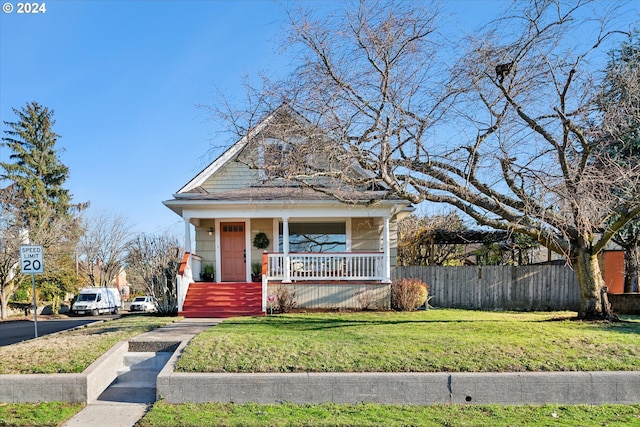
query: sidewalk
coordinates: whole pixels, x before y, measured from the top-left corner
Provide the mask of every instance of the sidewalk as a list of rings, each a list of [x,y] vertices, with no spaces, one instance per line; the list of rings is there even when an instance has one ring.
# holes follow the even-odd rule
[[[141,419],[156,399],[155,393],[143,392],[134,388],[113,388],[109,387],[94,401],[90,403],[81,411],[69,420],[63,427],[132,427]],[[190,341],[194,336],[212,326],[219,324],[223,319],[185,319],[140,335],[130,340],[130,348],[135,348],[135,351],[157,351],[154,349],[178,342]]]

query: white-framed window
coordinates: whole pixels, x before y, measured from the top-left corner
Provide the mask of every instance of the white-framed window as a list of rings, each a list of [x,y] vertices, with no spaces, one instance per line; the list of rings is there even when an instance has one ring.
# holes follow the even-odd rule
[[[291,222],[288,224],[289,230],[289,252],[312,252],[316,253],[327,252],[345,252],[347,240],[346,229],[346,222]],[[283,248],[283,226],[281,221],[279,224],[279,247]]]

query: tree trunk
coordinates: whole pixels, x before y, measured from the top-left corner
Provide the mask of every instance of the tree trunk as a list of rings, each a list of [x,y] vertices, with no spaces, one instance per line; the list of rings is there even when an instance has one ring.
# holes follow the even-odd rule
[[[7,320],[8,316],[8,300],[9,299],[5,298],[4,294],[0,292],[0,319],[3,320]]]
[[[573,249],[573,253],[571,257],[572,266],[576,274],[580,289],[580,306],[578,314],[578,319],[593,320],[617,320],[617,316],[613,312],[608,300],[607,289],[602,275],[597,257],[598,256],[583,248],[578,250]]]
[[[625,262],[624,285],[624,293],[638,292],[640,268],[640,248],[637,239],[634,244],[630,245],[625,248]]]

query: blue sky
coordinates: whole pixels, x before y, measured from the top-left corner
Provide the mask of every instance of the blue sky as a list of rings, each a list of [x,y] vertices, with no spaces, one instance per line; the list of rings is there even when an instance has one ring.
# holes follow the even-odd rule
[[[45,14],[1,14],[0,23],[0,120],[15,120],[12,108],[20,108],[30,101],[36,101],[54,110],[56,122],[54,129],[60,135],[61,159],[71,169],[67,185],[77,202],[91,200],[91,210],[113,212],[129,218],[135,230],[145,232],[181,230],[180,218],[161,204],[198,172],[211,157],[210,146],[222,144],[210,116],[196,105],[212,103],[215,88],[231,93],[239,90],[242,76],[275,66],[279,68],[275,38],[283,19],[282,6],[268,1],[67,1],[47,1]],[[0,158],[5,162],[10,152],[0,147]]]
[[[71,169],[67,185],[76,202],[90,201],[92,212],[105,211],[121,215],[129,219],[135,231],[152,233],[167,231],[182,235],[182,220],[162,204],[218,154],[213,148],[230,142],[206,111],[197,105],[212,105],[216,89],[231,97],[242,97],[242,77],[265,71],[274,76],[286,74],[288,61],[280,52],[279,35],[286,20],[284,3],[264,0],[221,1],[211,0],[182,1],[176,0],[46,0],[46,13],[16,14],[17,1],[3,1],[15,7],[12,13],[0,13],[0,121],[15,121],[12,108],[19,108],[33,100],[55,111],[55,131],[60,135],[61,161]],[[459,26],[470,32],[499,9],[500,1],[450,0],[444,4],[451,13],[459,13]],[[328,8],[339,7],[338,1],[308,0],[305,5]],[[7,147],[0,147],[0,161],[6,161],[9,154]]]

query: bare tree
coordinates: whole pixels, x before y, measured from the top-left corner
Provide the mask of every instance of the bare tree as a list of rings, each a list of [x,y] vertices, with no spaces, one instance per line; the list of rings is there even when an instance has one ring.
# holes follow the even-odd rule
[[[36,283],[41,291],[45,281],[47,292],[59,298],[75,284],[75,277],[71,277],[70,269],[67,265],[80,229],[76,216],[68,216],[54,215],[52,210],[44,208],[39,211],[41,218],[45,218],[46,227],[42,224],[35,224],[31,229],[27,228],[20,202],[21,199],[15,191],[15,187],[10,186],[0,190],[0,318],[6,319],[8,315],[8,303],[22,282],[25,278],[20,269],[20,245],[30,243],[40,245],[44,248],[45,274],[37,276]]]
[[[252,131],[256,118],[283,101],[309,121],[306,129],[289,132],[282,126],[278,138],[290,142],[292,155],[286,179],[326,192],[346,202],[363,203],[326,184],[327,180],[344,183],[351,189],[367,190],[386,186],[391,195],[419,203],[424,201],[451,204],[483,225],[527,235],[544,246],[565,256],[577,275],[581,290],[580,319],[613,319],[597,257],[618,230],[640,212],[639,165],[624,165],[599,155],[594,145],[600,131],[595,104],[601,78],[597,60],[618,34],[610,15],[593,16],[594,10],[606,11],[604,1],[592,9],[589,1],[534,0],[514,3],[507,16],[492,22],[484,32],[446,46],[436,27],[437,7],[428,3],[362,2],[340,14],[315,20],[312,11],[292,15],[289,43],[296,47],[297,66],[287,81],[265,82],[262,87],[250,90],[250,103],[239,111],[226,110],[222,116],[241,137]],[[612,187],[636,189],[630,192],[611,192]],[[349,174],[357,166],[369,174]],[[317,168],[308,158],[322,159]]]
[[[458,214],[454,212],[420,217],[414,214],[405,218],[398,223],[398,247],[397,264],[402,265],[445,265],[451,263],[459,265],[465,256],[463,245],[452,243],[437,244],[429,238],[437,231],[460,232],[467,229]]]
[[[9,188],[0,190],[0,318],[6,321],[8,314],[8,302],[12,297],[20,283],[22,275],[20,273],[20,256],[19,249],[20,245],[28,242],[28,238],[25,226],[19,214],[10,200],[12,196]]]
[[[593,16],[588,2],[532,1],[510,18],[503,18],[484,36],[468,40],[471,48],[456,68],[457,75],[469,82],[468,90],[457,106],[457,115],[468,129],[476,129],[475,134],[454,150],[440,151],[436,164],[426,164],[424,181],[430,190],[425,199],[453,204],[483,224],[528,235],[547,247],[566,256],[577,275],[581,290],[580,318],[613,319],[597,256],[621,228],[640,212],[638,189],[640,170],[637,165],[623,164],[597,150],[602,131],[601,120],[596,114],[598,94],[602,83],[602,69],[596,64],[621,32],[613,27],[614,15]],[[508,62],[514,63],[506,76],[493,73],[495,67]],[[612,191],[612,187],[637,189],[631,193]],[[508,28],[510,33],[497,35],[499,28]]]
[[[78,270],[85,283],[91,286],[108,286],[125,266],[127,254],[127,246],[131,236],[131,226],[124,217],[111,213],[102,213],[92,216],[85,216],[84,221],[85,233],[80,239],[77,247],[78,257]]]
[[[156,299],[158,306],[158,312],[165,314],[177,314],[178,302],[176,283],[176,278],[184,251],[177,238],[165,235],[139,235],[129,243],[128,266],[132,273],[141,278],[144,282],[148,294]]]

